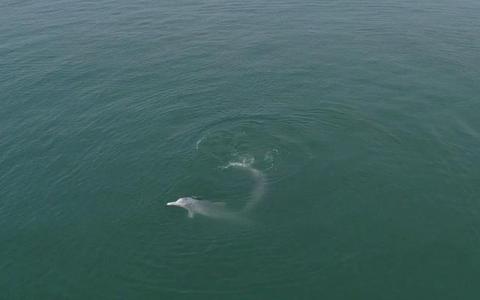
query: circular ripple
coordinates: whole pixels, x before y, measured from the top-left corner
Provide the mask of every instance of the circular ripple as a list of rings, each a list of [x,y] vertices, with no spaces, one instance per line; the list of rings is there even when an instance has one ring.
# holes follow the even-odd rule
[[[208,125],[202,129],[194,145],[196,152],[194,159],[203,164],[214,165],[221,167],[231,162],[246,162],[265,172],[269,172],[269,181],[277,181],[293,175],[301,169],[308,161],[314,157],[313,153],[305,141],[308,138],[301,133],[306,131],[299,122],[295,123],[291,118],[269,115],[257,115],[240,117],[226,118]]]

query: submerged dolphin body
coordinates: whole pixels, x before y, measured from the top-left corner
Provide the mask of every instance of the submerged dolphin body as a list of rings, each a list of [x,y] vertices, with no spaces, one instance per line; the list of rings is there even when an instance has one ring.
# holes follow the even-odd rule
[[[243,213],[253,209],[261,200],[265,191],[265,184],[266,182],[264,174],[260,171],[251,167],[249,164],[236,162],[234,163],[229,163],[225,168],[233,167],[248,170],[255,180],[255,186],[249,199],[240,211],[232,211],[226,208],[224,202],[213,202],[206,200],[200,200],[189,197],[183,197],[173,202],[168,202],[166,206],[175,206],[183,208],[188,211],[188,215],[191,219],[197,214],[212,218],[239,221],[243,223],[247,220],[243,215]]]

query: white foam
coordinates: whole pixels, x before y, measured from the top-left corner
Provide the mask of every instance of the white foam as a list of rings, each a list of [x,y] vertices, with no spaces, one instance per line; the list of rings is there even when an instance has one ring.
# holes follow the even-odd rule
[[[225,165],[220,167],[220,168],[225,169],[232,167],[249,168],[252,166],[255,160],[253,157],[245,157],[238,161],[231,161],[229,162]]]

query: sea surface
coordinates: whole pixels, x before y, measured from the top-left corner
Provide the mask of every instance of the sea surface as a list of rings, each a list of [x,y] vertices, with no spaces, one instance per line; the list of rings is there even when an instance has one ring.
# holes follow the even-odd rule
[[[114,0],[1,0],[0,5],[0,299],[410,299],[480,299],[480,0],[304,0]],[[242,211],[259,183],[246,171],[226,166],[244,164],[259,171],[265,180],[255,206],[246,213],[248,225],[198,215],[190,219],[184,209],[164,205],[181,197],[225,202],[230,211]]]

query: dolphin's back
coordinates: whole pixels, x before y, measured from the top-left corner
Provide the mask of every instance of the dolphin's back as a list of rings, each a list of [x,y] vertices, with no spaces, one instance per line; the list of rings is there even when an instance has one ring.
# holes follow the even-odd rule
[[[237,223],[242,223],[246,224],[250,222],[239,212],[233,211],[227,208],[225,202],[214,202],[206,200],[201,200],[191,199],[193,200],[191,204],[188,208],[189,211],[192,215],[197,214],[216,219],[222,219],[236,222]]]
[[[245,204],[242,211],[248,211],[253,209],[259,204],[262,199],[265,192],[266,180],[264,173],[257,169],[253,168],[250,164],[244,163],[231,163],[227,166],[246,170],[250,173],[255,181],[255,184],[250,196],[250,197]]]

